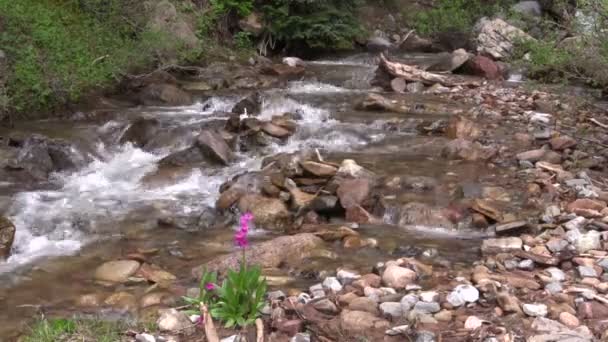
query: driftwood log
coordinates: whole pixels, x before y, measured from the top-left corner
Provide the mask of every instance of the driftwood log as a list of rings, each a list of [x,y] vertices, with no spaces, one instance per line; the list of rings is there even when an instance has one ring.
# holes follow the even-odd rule
[[[379,68],[391,76],[397,78],[401,78],[409,82],[420,82],[426,85],[440,84],[445,87],[464,86],[478,86],[480,85],[478,81],[467,80],[453,75],[445,75],[428,72],[421,69],[415,66],[390,61],[381,53]]]

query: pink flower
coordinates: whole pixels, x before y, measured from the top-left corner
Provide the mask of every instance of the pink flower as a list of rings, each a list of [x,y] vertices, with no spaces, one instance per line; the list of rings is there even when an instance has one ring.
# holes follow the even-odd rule
[[[202,325],[204,324],[204,320],[203,315],[200,315],[196,320],[194,323],[196,325]]]
[[[240,229],[235,235],[235,244],[241,248],[246,248],[249,244],[247,237],[249,229],[249,222],[253,219],[253,215],[250,213],[246,213],[241,216],[240,221]]]
[[[214,285],[216,284],[211,283],[207,283],[205,286],[206,290],[210,291],[214,290],[216,286]]]

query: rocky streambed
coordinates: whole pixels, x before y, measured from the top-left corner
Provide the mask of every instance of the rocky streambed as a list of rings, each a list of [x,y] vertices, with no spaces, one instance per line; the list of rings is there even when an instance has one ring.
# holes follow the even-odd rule
[[[592,341],[605,339],[605,323],[608,318],[608,280],[604,276],[607,217],[605,176],[606,112],[576,95],[529,89],[520,85],[466,77],[462,85],[428,85],[405,82],[404,93],[390,91],[399,81],[374,89],[378,60],[369,54],[290,67],[282,64],[245,67],[213,66],[179,79],[164,73],[133,81],[125,98],[100,100],[96,106],[70,119],[21,124],[1,133],[1,207],[7,219],[0,220],[0,252],[8,258],[1,265],[0,335],[15,339],[29,322],[43,313],[47,316],[94,316],[109,320],[153,321],[161,330],[153,336],[129,335],[125,339],[161,338],[188,341],[205,340],[184,314],[171,309],[182,306],[180,296],[194,294],[201,265],[222,272],[237,262],[232,239],[239,213],[251,211],[256,219],[249,261],[262,265],[272,289],[263,315],[268,341],[394,341]],[[429,65],[433,56],[403,56],[402,60]],[[235,332],[222,331],[224,338]]]

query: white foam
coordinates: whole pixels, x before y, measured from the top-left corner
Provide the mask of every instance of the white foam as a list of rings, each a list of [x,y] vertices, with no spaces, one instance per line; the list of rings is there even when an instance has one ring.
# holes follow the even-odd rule
[[[338,93],[355,92],[356,90],[339,87],[330,84],[318,82],[295,81],[290,83],[287,89],[288,93],[301,94],[317,94]]]

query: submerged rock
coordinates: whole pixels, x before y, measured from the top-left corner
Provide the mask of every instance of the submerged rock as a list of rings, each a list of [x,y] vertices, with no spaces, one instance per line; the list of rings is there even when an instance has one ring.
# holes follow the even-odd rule
[[[131,142],[134,146],[139,147],[143,147],[147,144],[158,134],[160,126],[159,120],[155,118],[146,118],[142,117],[135,120],[129,127],[125,132],[120,139],[120,143],[123,144],[127,142]]]
[[[130,277],[136,273],[140,266],[140,262],[133,260],[118,260],[104,263],[95,270],[95,279],[97,280],[116,283],[122,283],[127,281]]]
[[[14,240],[16,229],[12,222],[5,217],[0,215],[0,259],[6,258],[10,255],[10,251]]]
[[[247,262],[253,265],[258,265],[264,268],[271,268],[280,266],[283,262],[302,262],[302,260],[313,255],[314,251],[323,246],[323,240],[312,234],[298,234],[296,235],[279,237],[268,241],[253,245],[246,250]],[[199,279],[201,275],[203,267],[210,271],[216,271],[225,273],[227,269],[238,269],[243,256],[241,251],[236,251],[227,255],[218,256],[200,267],[193,268],[192,273],[195,278]]]
[[[291,221],[291,214],[285,204],[280,200],[275,198],[271,198],[259,195],[245,195],[239,199],[238,207],[241,212],[251,212],[254,217],[255,225],[268,229],[285,229]]]

